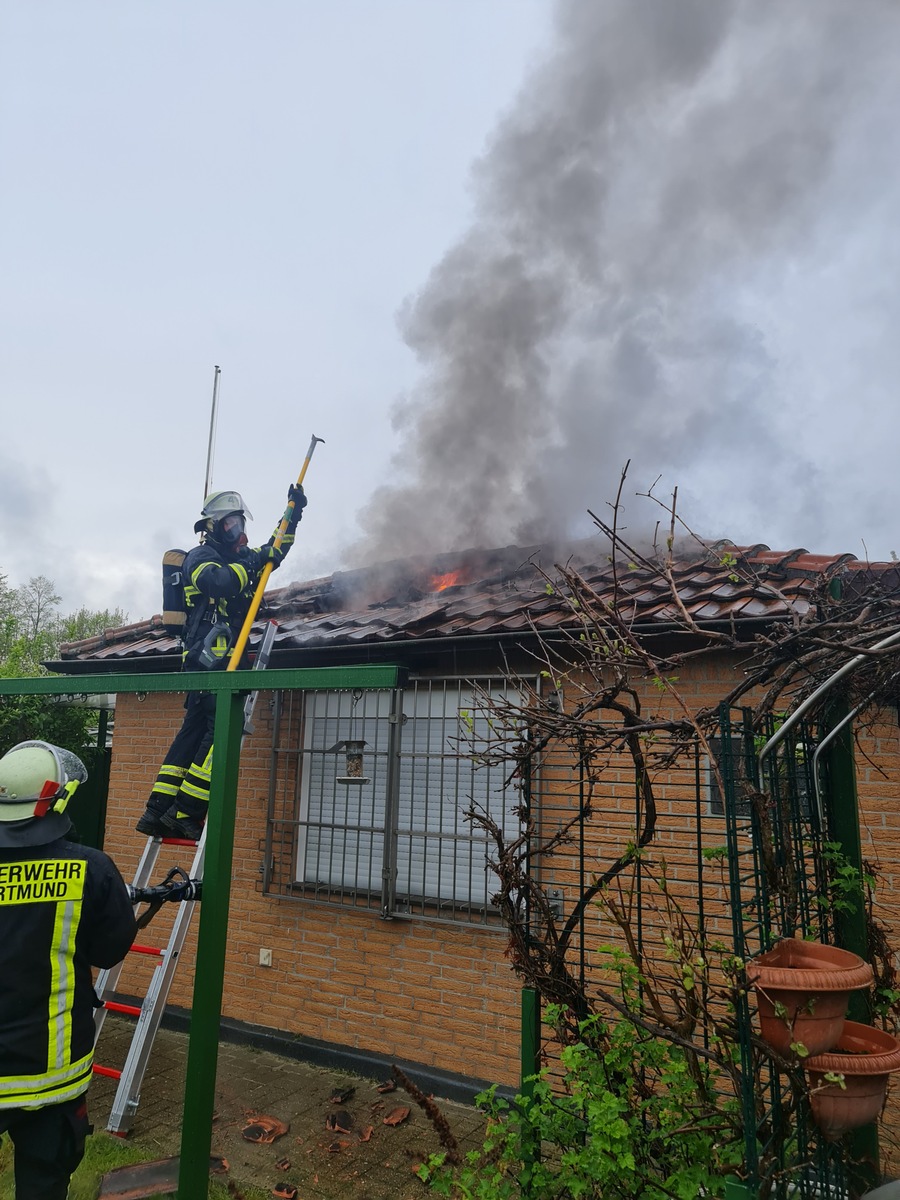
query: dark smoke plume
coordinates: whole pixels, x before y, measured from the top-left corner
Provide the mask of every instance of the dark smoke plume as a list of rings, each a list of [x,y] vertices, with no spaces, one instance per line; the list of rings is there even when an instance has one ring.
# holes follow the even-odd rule
[[[753,514],[780,503],[814,527],[819,480],[798,433],[790,431],[791,396],[785,395],[779,363],[744,297],[763,295],[815,245],[842,137],[868,101],[871,81],[897,69],[900,4],[885,0],[560,0],[550,56],[530,77],[473,172],[477,218],[400,315],[402,334],[421,364],[421,382],[396,410],[398,485],[378,490],[361,516],[365,539],[351,553],[359,561],[468,547],[554,539],[585,531],[584,511],[613,497],[624,460],[632,459],[631,493],[660,475],[685,489],[706,533],[725,534],[717,508],[723,495]]]

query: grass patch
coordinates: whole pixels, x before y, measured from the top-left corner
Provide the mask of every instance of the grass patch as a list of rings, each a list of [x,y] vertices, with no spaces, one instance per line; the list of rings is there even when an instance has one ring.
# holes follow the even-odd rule
[[[116,1168],[152,1160],[160,1155],[150,1155],[123,1139],[98,1130],[87,1139],[85,1157],[73,1177],[69,1191],[69,1200],[96,1200],[102,1176]],[[0,1144],[0,1200],[15,1200],[12,1142],[4,1135]],[[234,1200],[235,1193],[229,1191],[226,1183],[214,1178],[210,1180],[209,1200]],[[253,1186],[240,1184],[238,1194],[248,1200],[270,1200],[270,1192]],[[156,1196],[151,1200],[166,1200],[165,1196]]]

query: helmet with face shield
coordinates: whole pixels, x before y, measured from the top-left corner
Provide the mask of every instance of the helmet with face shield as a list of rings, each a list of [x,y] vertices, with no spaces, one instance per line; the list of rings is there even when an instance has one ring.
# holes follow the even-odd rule
[[[234,553],[249,543],[246,534],[246,520],[252,520],[252,515],[238,492],[229,490],[212,493],[206,497],[201,513],[201,520],[195,524],[195,532],[205,532],[208,538],[230,553]]]
[[[71,822],[64,811],[78,786],[87,779],[87,771],[81,760],[69,751],[40,740],[20,742],[0,758],[0,846],[8,847],[42,845],[61,837],[71,829]]]

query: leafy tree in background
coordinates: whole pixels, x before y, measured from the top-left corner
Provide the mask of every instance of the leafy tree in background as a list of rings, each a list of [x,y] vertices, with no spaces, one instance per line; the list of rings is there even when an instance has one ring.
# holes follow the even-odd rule
[[[106,630],[116,628],[126,623],[129,618],[121,609],[96,611],[83,607],[66,617],[60,618],[57,624],[59,643],[65,643],[83,640],[101,634]]]
[[[61,616],[58,609],[61,598],[53,581],[43,576],[34,577],[18,588],[9,588],[6,576],[0,574],[0,677],[23,678],[46,676],[52,674],[41,664],[58,658],[61,644],[90,637],[125,623],[127,616],[120,609],[95,611],[83,607],[68,616]],[[91,743],[90,730],[96,719],[94,710],[65,704],[57,697],[27,696],[0,696],[0,753],[21,740],[41,739],[78,751]]]

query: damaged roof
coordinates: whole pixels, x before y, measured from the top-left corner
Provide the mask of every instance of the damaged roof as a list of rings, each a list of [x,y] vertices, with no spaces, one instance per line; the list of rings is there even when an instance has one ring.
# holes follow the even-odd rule
[[[602,600],[612,603],[618,585],[619,611],[641,629],[663,629],[679,618],[667,581],[650,567],[619,562],[616,569],[596,538],[559,552],[536,547],[472,550],[392,562],[273,589],[266,594],[251,636],[251,647],[258,639],[267,620],[278,623],[273,651],[340,648],[520,634],[554,632],[572,621],[569,612],[548,581],[558,561],[575,567]],[[764,545],[739,546],[723,541],[698,545],[694,555],[674,562],[672,574],[681,604],[698,623],[769,621],[803,615],[809,609],[811,592],[824,579],[841,576],[845,586],[868,586],[876,577],[882,590],[900,591],[900,564],[861,562],[852,555],[816,555],[802,549],[775,551]],[[179,641],[166,633],[159,615],[62,646],[60,662],[46,664],[60,672],[112,670],[179,654]]]

